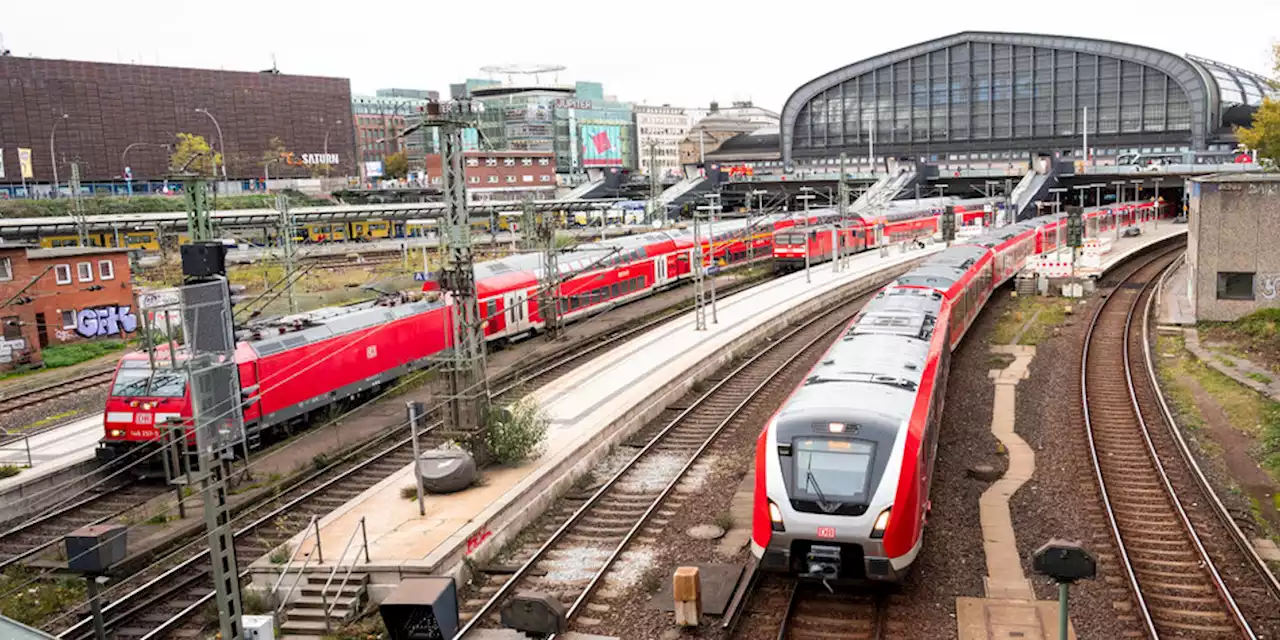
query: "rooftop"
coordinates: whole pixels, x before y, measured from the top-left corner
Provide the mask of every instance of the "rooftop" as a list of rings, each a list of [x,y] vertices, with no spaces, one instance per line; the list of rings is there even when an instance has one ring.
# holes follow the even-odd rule
[[[1263,174],[1213,174],[1190,178],[1195,182],[1218,183],[1240,182],[1247,183],[1280,183],[1280,174],[1270,173]]]
[[[27,246],[27,258],[32,260],[41,259],[51,259],[91,255],[126,253],[130,250],[126,248],[100,247],[63,247],[43,249],[35,249]]]

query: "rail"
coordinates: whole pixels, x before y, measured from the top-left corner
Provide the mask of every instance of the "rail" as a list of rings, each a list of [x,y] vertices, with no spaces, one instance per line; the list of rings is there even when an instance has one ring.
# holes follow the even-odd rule
[[[355,566],[354,562],[348,565],[346,573],[338,589],[332,606],[328,602],[328,589],[331,585],[356,536],[357,530],[353,530],[345,546],[321,592],[321,601],[324,617],[326,632],[330,631],[330,618],[332,611],[340,601],[342,592],[347,584]],[[367,539],[367,532],[365,526],[365,517],[360,518],[358,530],[362,539],[361,549],[364,555],[366,564],[370,563]],[[356,557],[358,562],[359,552]]]
[[[277,595],[280,587],[288,575],[292,566],[305,543],[312,536],[308,534],[301,539],[297,547],[291,555],[288,562],[270,591],[274,599]],[[312,554],[308,552],[305,559],[287,593],[281,598],[276,599],[279,603],[276,610],[277,614],[281,613],[287,605],[289,599],[297,587],[311,561]],[[313,531],[316,542],[314,551],[318,564],[323,562],[320,535],[317,516],[313,515],[306,528]]]

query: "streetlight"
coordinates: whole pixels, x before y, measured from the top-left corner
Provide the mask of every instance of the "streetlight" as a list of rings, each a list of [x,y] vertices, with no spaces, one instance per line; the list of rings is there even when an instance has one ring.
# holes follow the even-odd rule
[[[801,225],[803,229],[804,233],[805,265],[806,283],[811,283],[811,266],[809,246],[809,213],[810,201],[816,197],[812,192],[814,189],[805,185],[799,190],[803,193],[795,198],[804,202],[804,219]]]
[[[1134,215],[1136,219],[1137,213],[1136,207],[1140,200],[1140,194],[1141,186],[1144,181],[1142,180],[1131,180],[1131,182],[1134,186],[1135,190],[1134,192],[1135,210]],[[1136,224],[1139,222],[1135,219],[1132,223]]]
[[[322,153],[327,156],[327,151],[328,143],[331,131],[328,127],[326,127],[323,145]],[[325,171],[327,177],[329,174],[329,167],[326,157]],[[343,120],[337,119],[332,123],[336,125],[341,125]],[[322,118],[321,122],[324,122]]]
[[[1116,241],[1120,240],[1119,219],[1119,208],[1120,204],[1123,199],[1123,191],[1126,181],[1120,180],[1111,183],[1116,187],[1116,202],[1112,209],[1112,215]]]
[[[749,208],[750,202],[750,198],[753,196],[758,198],[758,205],[754,215],[764,215],[763,204],[763,196],[768,193],[767,190],[759,189],[748,191],[747,203]],[[755,246],[754,235],[754,223],[751,216],[748,221],[749,239],[749,261],[754,262],[755,257],[754,244]]]
[[[266,193],[270,193],[269,186],[269,166],[274,163],[280,162],[279,158],[269,160],[264,163],[264,190]]]
[[[172,145],[160,143],[136,142],[127,145],[122,154],[122,171],[127,183],[128,195],[133,195],[132,182],[132,175],[127,162],[127,154],[132,148],[140,146],[156,146],[163,147],[168,150],[172,149]]]
[[[55,198],[58,197],[58,184],[59,184],[55,146],[55,136],[58,126],[65,120],[69,118],[69,114],[63,113],[60,118],[56,119],[52,128],[50,136],[50,147],[51,161],[53,173],[53,185],[51,197]]]
[[[221,168],[222,176],[224,182],[228,181],[226,169],[226,150],[222,132],[216,118],[206,109],[198,108],[194,110],[209,117],[213,122],[218,135],[218,139],[220,151],[222,158]]]

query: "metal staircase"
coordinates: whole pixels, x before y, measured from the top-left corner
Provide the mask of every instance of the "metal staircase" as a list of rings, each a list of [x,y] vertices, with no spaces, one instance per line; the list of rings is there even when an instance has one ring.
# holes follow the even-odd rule
[[[869,189],[858,197],[850,207],[850,211],[855,213],[884,207],[897,198],[899,194],[916,180],[918,175],[916,171],[910,170],[899,173],[886,175],[877,180]]]

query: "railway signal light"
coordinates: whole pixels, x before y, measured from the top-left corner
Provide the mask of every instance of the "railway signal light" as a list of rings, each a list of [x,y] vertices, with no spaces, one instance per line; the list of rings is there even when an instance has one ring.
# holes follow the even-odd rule
[[[953,242],[956,237],[956,230],[955,211],[954,206],[947,205],[944,210],[941,221],[942,237],[944,242],[949,243]]]
[[[1068,209],[1067,226],[1068,245],[1074,248],[1078,248],[1083,246],[1083,229],[1082,210],[1078,207],[1071,207]]]
[[[1096,557],[1078,542],[1052,539],[1033,553],[1033,570],[1052,578],[1059,583],[1059,638],[1068,638],[1069,625],[1068,608],[1068,589],[1070,584],[1082,579],[1093,579],[1096,575]]]

